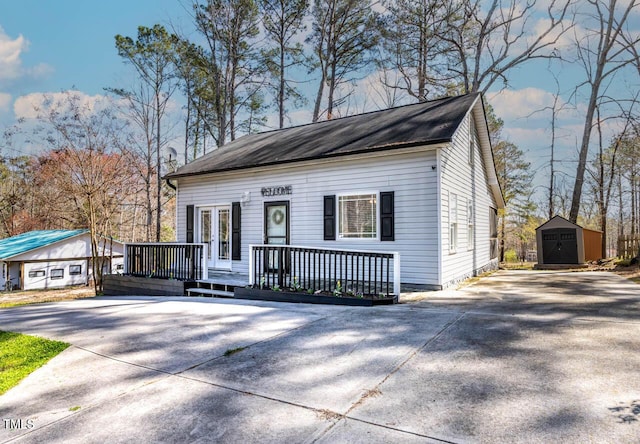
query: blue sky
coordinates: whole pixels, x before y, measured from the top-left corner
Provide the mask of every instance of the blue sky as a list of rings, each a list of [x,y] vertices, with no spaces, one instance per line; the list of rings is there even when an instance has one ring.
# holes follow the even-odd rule
[[[186,13],[179,0],[110,0],[106,1],[84,0],[22,0],[18,2],[5,2],[0,8],[0,25],[5,35],[0,38],[14,40],[22,37],[29,42],[19,53],[23,72],[20,77],[12,79],[0,79],[0,89],[15,96],[34,92],[55,91],[74,88],[91,95],[101,93],[104,87],[116,84],[131,73],[123,64],[115,49],[114,36],[118,34],[135,36],[139,25],[152,25],[159,22],[166,23],[185,19]],[[39,66],[42,72],[30,73]]]
[[[18,105],[29,102],[21,99],[29,94],[54,93],[69,89],[75,89],[88,96],[101,95],[105,87],[128,86],[133,82],[134,74],[131,68],[124,64],[115,49],[114,36],[120,34],[136,37],[138,25],[151,26],[156,23],[175,26],[179,29],[190,29],[190,0],[22,0],[18,1],[4,1],[0,9],[0,131],[13,123]],[[555,84],[544,60],[512,71],[509,76],[509,88],[501,92],[493,91],[486,96],[505,123],[504,134],[525,151],[534,169],[538,171],[537,183],[546,184],[544,172],[548,167],[550,111],[531,115],[533,111],[550,105]],[[581,129],[579,97],[577,111],[564,117],[559,132],[562,137],[557,143],[562,150],[561,158],[568,178],[574,165],[577,139]],[[569,100],[570,86],[582,81],[580,71],[569,65],[554,68],[563,83],[563,100]],[[309,122],[313,103],[311,99],[306,107],[293,113],[292,124]],[[637,12],[630,24],[640,31],[640,20]],[[308,84],[310,99],[317,85],[315,80]],[[365,81],[357,91],[366,91],[368,87]],[[0,143],[0,155],[13,155],[17,152],[3,153]],[[631,88],[638,88],[638,79],[634,79]]]

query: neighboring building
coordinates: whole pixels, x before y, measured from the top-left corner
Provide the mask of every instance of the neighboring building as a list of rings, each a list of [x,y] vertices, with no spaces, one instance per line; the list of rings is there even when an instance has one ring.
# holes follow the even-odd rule
[[[208,265],[210,269],[249,273],[249,244],[285,244],[326,248],[399,252],[401,260],[401,283],[436,289],[441,289],[480,272],[497,267],[497,211],[505,205],[496,174],[482,97],[477,93],[241,137],[166,176],[177,188],[177,232],[179,242],[201,242],[209,245]]]
[[[555,216],[548,221],[536,228],[537,256],[539,266],[558,265],[576,265],[598,260],[602,258],[601,250],[602,232],[581,227],[560,216]]]
[[[56,288],[74,285],[87,285],[92,276],[92,270],[90,234],[88,230],[44,230],[29,232],[0,240],[0,290],[11,288],[26,290]],[[111,272],[110,267],[115,271],[122,268],[124,245],[117,241],[107,241],[105,257],[112,257],[111,267],[107,266],[105,272]]]

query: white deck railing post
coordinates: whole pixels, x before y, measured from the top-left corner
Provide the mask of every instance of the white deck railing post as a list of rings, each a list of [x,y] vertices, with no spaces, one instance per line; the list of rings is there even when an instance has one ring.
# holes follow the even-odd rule
[[[395,296],[400,297],[401,288],[401,284],[400,261],[400,252],[394,252],[394,294]]]
[[[200,279],[204,280],[208,279],[208,265],[207,261],[208,255],[208,244],[204,243],[202,243],[202,255],[200,259],[201,268]]]
[[[249,285],[251,286],[255,285],[255,280],[254,259],[254,245],[249,245]]]

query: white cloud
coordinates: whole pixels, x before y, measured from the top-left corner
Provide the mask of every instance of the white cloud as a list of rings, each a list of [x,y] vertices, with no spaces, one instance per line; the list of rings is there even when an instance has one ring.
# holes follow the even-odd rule
[[[42,63],[35,66],[24,68],[21,57],[23,53],[27,51],[29,47],[29,42],[24,36],[20,35],[14,39],[7,35],[3,28],[0,26],[0,81],[8,81],[17,79],[24,77],[40,78],[49,75],[53,70],[52,66]]]
[[[52,110],[63,112],[69,109],[69,102],[70,98],[80,108],[89,112],[94,112],[105,108],[111,103],[108,97],[101,95],[90,96],[80,91],[67,91],[69,92],[47,93],[33,93],[17,98],[14,104],[14,112],[17,118],[34,119]]]
[[[554,95],[547,91],[537,88],[530,87],[519,90],[504,90],[497,92],[491,92],[487,93],[488,102],[494,109],[497,116],[503,119],[513,119],[534,117],[542,110],[546,108],[550,110],[554,103]],[[560,98],[556,107],[559,108],[565,103]],[[550,115],[550,111],[539,113],[542,115]]]
[[[15,39],[11,39],[0,26],[0,80],[7,79],[14,79],[20,76],[22,70],[20,54],[28,49],[28,41],[21,35]]]
[[[9,110],[12,97],[10,94],[0,92],[0,112],[6,112]]]

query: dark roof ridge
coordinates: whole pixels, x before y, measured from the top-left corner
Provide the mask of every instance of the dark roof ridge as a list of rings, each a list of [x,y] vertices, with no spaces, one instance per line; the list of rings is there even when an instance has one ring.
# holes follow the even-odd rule
[[[446,96],[434,99],[394,106],[387,108],[368,111],[361,113],[338,117],[330,119],[313,122],[309,122],[282,128],[275,128],[250,134],[247,135],[255,135],[268,134],[296,128],[302,128],[308,126],[324,124],[340,121],[348,119],[357,118],[378,113],[380,113],[403,108],[422,106],[426,104],[433,103],[440,101],[455,99],[466,96],[480,95],[480,92],[471,92],[473,93],[460,94],[453,96]],[[227,145],[223,145],[221,148]]]

